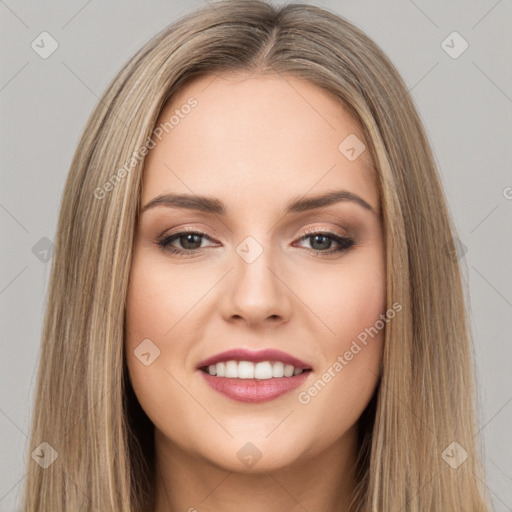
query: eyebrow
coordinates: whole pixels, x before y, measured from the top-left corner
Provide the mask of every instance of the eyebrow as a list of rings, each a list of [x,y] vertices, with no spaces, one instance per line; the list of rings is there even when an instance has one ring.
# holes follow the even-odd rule
[[[185,194],[163,194],[157,196],[151,200],[142,208],[141,213],[158,206],[190,209],[220,215],[226,215],[227,209],[222,201],[216,198],[204,196]],[[352,202],[373,213],[377,214],[373,207],[361,197],[353,193],[346,190],[337,190],[326,193],[310,197],[302,197],[294,199],[287,204],[285,208],[285,214],[292,213],[298,213],[311,210],[318,209],[337,203],[347,201]]]

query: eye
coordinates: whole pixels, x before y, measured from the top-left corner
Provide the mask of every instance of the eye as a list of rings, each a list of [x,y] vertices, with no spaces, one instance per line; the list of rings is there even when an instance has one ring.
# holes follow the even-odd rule
[[[211,240],[206,234],[199,232],[186,231],[167,236],[165,236],[157,242],[158,246],[164,251],[184,257],[200,252],[202,242],[204,238]],[[172,244],[176,241],[182,246],[182,248],[176,247]]]
[[[345,251],[354,245],[355,241],[350,238],[341,236],[336,233],[328,231],[316,231],[312,230],[310,231],[306,231],[307,234],[299,239],[300,241],[305,240],[310,240],[310,246],[317,254],[326,255]],[[338,248],[331,249],[333,242],[337,244]]]

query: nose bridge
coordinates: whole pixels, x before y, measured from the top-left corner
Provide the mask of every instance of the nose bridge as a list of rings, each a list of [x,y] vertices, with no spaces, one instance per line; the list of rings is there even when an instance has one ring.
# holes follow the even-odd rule
[[[279,252],[272,247],[270,238],[263,235],[257,238],[253,236],[248,236],[235,247],[234,269],[230,282],[227,304],[228,309],[223,312],[230,317],[234,315],[244,317],[250,324],[255,324],[269,318],[281,317],[283,319],[289,316],[291,306],[290,298],[286,292],[286,288],[281,281],[277,269],[281,266],[277,260]]]
[[[254,296],[252,301],[258,298],[260,302],[267,301],[272,301],[272,296],[279,293],[275,274],[271,272],[270,268],[276,266],[275,257],[275,252],[271,246],[269,237],[259,236],[257,240],[254,236],[247,236],[236,248],[236,252],[238,256],[235,261],[235,278],[237,282],[236,290],[248,298]]]

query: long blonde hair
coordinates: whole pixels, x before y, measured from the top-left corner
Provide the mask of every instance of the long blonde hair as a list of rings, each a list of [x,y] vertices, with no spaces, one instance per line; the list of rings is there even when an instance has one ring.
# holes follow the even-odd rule
[[[309,4],[290,4],[278,7],[261,0],[222,0],[200,8],[170,25],[141,48],[111,82],[88,121],[72,161],[61,204],[43,330],[23,507],[24,512],[95,510],[137,512],[152,510],[154,489],[152,429],[131,388],[124,359],[125,305],[135,228],[137,224],[144,156],[160,111],[172,94],[194,78],[228,71],[275,73],[303,78],[336,96],[360,124],[378,177],[385,237],[388,304],[400,303],[404,309],[386,328],[381,378],[372,399],[359,421],[360,440],[356,491],[351,512],[435,512],[460,510],[486,512],[483,470],[474,437],[476,430],[474,367],[464,288],[455,243],[455,233],[428,140],[408,90],[392,63],[370,37],[338,15]],[[45,441],[59,456],[45,469],[30,454]]]

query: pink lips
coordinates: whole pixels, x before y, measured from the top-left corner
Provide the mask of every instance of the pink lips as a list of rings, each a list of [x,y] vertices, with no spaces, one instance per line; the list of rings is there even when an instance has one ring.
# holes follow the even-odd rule
[[[311,372],[307,372],[291,377],[273,378],[264,380],[229,378],[212,376],[202,371],[199,372],[209,386],[225,396],[234,400],[250,403],[255,403],[267,401],[274,399],[298,387],[307,379]]]
[[[219,377],[210,375],[200,369],[219,362],[224,362],[229,360],[258,362],[265,361],[279,361],[304,370],[311,370],[311,366],[304,362],[288,354],[278,350],[270,349],[254,352],[243,349],[233,349],[213,356],[199,363],[197,367],[202,377],[210,387],[227,397],[234,400],[249,403],[257,403],[272,400],[300,386],[309,376],[311,372],[307,371],[295,376],[259,380],[255,379],[246,379]]]

